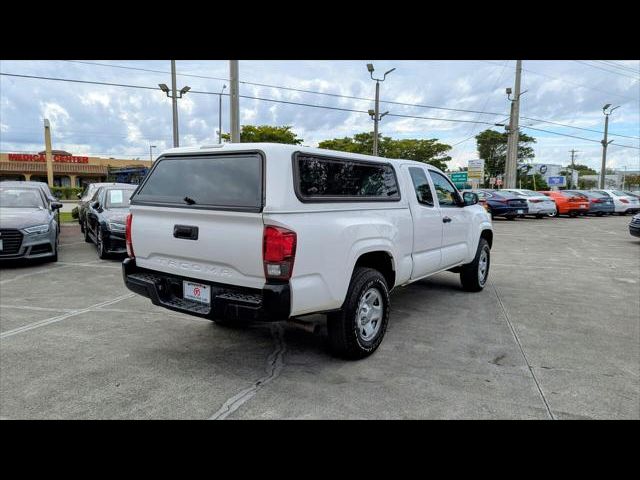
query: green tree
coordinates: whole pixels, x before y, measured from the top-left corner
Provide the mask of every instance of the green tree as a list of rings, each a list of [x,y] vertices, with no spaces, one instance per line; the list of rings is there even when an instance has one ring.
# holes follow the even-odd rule
[[[494,177],[498,175],[504,174],[506,158],[508,134],[505,132],[500,132],[490,129],[488,129],[475,136],[478,154],[480,158],[485,160],[485,177]],[[519,164],[527,160],[533,159],[535,155],[533,149],[529,144],[536,143],[536,139],[521,132],[519,136],[517,161]]]
[[[303,139],[298,138],[296,134],[291,130],[292,126],[279,126],[261,125],[257,126],[249,125],[244,125],[241,127],[240,138],[241,143],[277,143],[298,145],[302,143]],[[230,134],[223,134],[222,138],[227,141],[231,139]]]
[[[579,178],[578,181],[578,185],[579,189],[583,189],[587,190],[588,189],[595,188],[597,185],[597,181],[588,179]]]
[[[573,169],[578,172],[580,176],[585,175],[596,175],[597,173],[595,170],[585,165],[579,164],[574,164]],[[570,163],[568,166],[564,167],[565,169],[570,171],[572,167],[571,167]]]
[[[382,157],[412,160],[431,164],[442,170],[446,170],[446,163],[452,158],[446,154],[451,148],[450,146],[439,142],[435,139],[393,139],[389,137],[382,137],[379,133],[378,155]],[[369,132],[355,134],[353,137],[346,137],[323,141],[319,143],[319,148],[328,149],[353,153],[371,154],[373,149],[373,134]]]

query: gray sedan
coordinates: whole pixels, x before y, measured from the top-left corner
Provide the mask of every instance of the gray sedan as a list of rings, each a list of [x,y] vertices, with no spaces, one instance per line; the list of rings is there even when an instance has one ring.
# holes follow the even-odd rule
[[[48,202],[41,189],[34,185],[14,186],[6,186],[0,183],[0,260],[19,259],[49,258],[53,261],[57,261],[59,228],[54,212],[63,206],[60,202]]]

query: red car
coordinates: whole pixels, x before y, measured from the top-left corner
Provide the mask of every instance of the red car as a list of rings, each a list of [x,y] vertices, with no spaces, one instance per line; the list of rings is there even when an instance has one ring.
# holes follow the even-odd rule
[[[556,204],[557,209],[556,216],[563,215],[568,215],[571,217],[575,217],[579,215],[586,215],[589,211],[590,203],[588,197],[582,194],[575,192],[558,190],[560,191],[542,191],[541,193],[554,199]]]

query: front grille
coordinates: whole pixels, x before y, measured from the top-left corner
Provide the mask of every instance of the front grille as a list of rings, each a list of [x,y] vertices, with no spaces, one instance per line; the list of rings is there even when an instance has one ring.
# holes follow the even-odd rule
[[[2,250],[0,250],[0,255],[11,255],[19,253],[23,238],[23,234],[19,230],[15,229],[0,229],[0,240],[2,240]]]

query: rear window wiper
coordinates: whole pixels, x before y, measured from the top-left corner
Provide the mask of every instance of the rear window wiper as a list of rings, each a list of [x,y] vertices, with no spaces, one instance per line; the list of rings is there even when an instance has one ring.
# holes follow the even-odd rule
[[[187,196],[186,195],[183,199],[183,201],[189,205],[192,205],[196,203],[197,202],[193,199]]]

